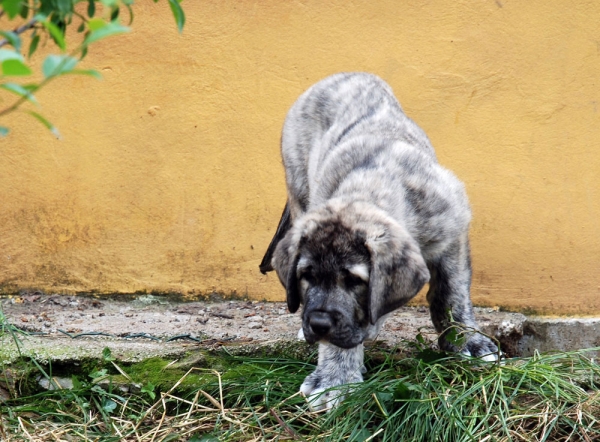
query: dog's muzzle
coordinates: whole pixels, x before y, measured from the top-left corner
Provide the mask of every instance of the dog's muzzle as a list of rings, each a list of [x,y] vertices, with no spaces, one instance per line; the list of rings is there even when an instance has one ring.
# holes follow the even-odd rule
[[[303,335],[307,343],[312,344],[319,342],[328,342],[342,348],[352,348],[361,343],[365,335],[350,327],[344,326],[344,322],[337,312],[330,312],[322,310],[314,310],[304,314],[303,325]]]
[[[323,311],[314,311],[309,314],[307,322],[309,329],[309,336],[315,338],[313,342],[308,342],[311,343],[318,341],[327,337],[334,326],[334,320],[332,316],[327,312]]]

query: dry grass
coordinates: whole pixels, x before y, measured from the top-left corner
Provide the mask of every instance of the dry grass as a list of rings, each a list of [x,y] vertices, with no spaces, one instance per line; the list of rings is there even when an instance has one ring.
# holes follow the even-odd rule
[[[444,355],[418,341],[412,343],[413,352],[398,361],[396,352],[390,351],[386,357],[368,360],[370,374],[337,409],[329,413],[313,413],[308,410],[305,400],[296,392],[303,378],[314,368],[306,362],[290,359],[234,357],[226,356],[227,368],[220,370],[193,368],[167,388],[146,389],[136,394],[120,394],[117,388],[102,389],[92,380],[79,380],[73,389],[46,391],[9,400],[0,406],[1,420],[0,435],[3,441],[171,441],[275,441],[290,440],[313,441],[583,441],[600,441],[600,367],[582,351],[512,359],[500,365]],[[113,369],[115,375],[133,376],[127,366]]]

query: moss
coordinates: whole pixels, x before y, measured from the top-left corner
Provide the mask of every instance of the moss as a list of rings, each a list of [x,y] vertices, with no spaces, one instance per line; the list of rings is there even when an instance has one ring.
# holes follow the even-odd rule
[[[38,366],[28,357],[17,358],[9,366],[5,366],[0,369],[0,382],[6,390],[18,391],[20,396],[31,395],[43,390],[39,383],[39,379],[43,374],[40,368],[49,376],[58,377],[75,378],[81,382],[92,382],[91,374],[103,369],[107,370],[107,376],[96,380],[103,388],[115,388],[131,390],[132,384],[137,388],[151,384],[159,391],[167,391],[180,381],[177,392],[190,392],[202,385],[203,377],[212,376],[212,369],[222,370],[229,365],[221,358],[212,356],[198,359],[204,361],[210,361],[211,370],[201,371],[193,371],[186,375],[190,368],[198,366],[192,362],[187,366],[173,367],[172,359],[156,357],[150,358],[137,363],[127,364],[115,363],[131,380],[121,374],[119,370],[112,363],[98,359],[87,359],[79,361],[62,361],[58,363],[45,363]]]
[[[180,371],[176,370],[165,373],[164,370],[167,366],[169,362],[162,358],[155,357],[122,368],[131,378],[135,382],[146,384],[149,382],[155,385],[162,385],[170,382],[176,378],[180,378],[182,374]]]
[[[189,392],[203,384],[203,380],[208,376],[212,376],[212,370],[223,371],[230,365],[222,358],[207,355],[201,352],[201,355],[190,356],[183,361],[173,364],[172,360],[158,357],[147,359],[141,362],[122,367],[123,371],[131,378],[133,382],[143,385],[153,384],[159,391],[164,391],[172,388],[175,384],[180,383],[175,391],[184,392]],[[192,368],[198,369],[190,372]]]
[[[37,383],[35,379],[39,374],[39,369],[32,364],[25,360],[19,359],[9,367],[3,367],[0,371],[0,386],[10,392],[11,396],[13,396],[31,393],[37,389]]]
[[[192,352],[188,354],[184,357],[174,363],[168,364],[165,368],[165,370],[188,370],[194,367],[204,367],[211,366],[211,363],[207,359],[206,355],[202,352]]]

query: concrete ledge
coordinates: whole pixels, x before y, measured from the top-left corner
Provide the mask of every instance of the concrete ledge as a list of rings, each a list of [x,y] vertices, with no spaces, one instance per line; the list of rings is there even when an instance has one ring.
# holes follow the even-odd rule
[[[148,296],[132,301],[62,296],[27,295],[2,300],[2,308],[7,322],[35,335],[17,334],[21,344],[19,349],[10,334],[5,334],[0,341],[0,362],[5,365],[17,359],[21,354],[31,356],[42,362],[67,362],[102,357],[102,349],[109,347],[114,358],[126,362],[133,362],[152,357],[170,357],[178,359],[199,349],[208,349],[223,346],[242,348],[252,351],[267,347],[279,348],[286,343],[298,343],[296,336],[300,326],[300,316],[288,314],[285,303],[234,301],[181,303]],[[600,318],[561,318],[527,317],[521,314],[500,312],[493,309],[477,308],[476,315],[483,332],[498,339],[507,356],[531,356],[535,351],[544,352],[555,350],[567,351],[600,346]],[[401,345],[404,340],[413,340],[418,333],[434,341],[437,335],[430,322],[428,309],[421,307],[404,307],[395,312],[386,323],[378,338],[389,345]],[[302,352],[313,348],[302,344]]]
[[[518,354],[522,356],[531,356],[535,351],[544,352],[559,350],[560,351],[570,351],[579,349],[600,347],[600,318],[559,318],[537,317],[528,317],[522,325],[522,336],[518,343]],[[595,352],[597,356],[599,352]]]

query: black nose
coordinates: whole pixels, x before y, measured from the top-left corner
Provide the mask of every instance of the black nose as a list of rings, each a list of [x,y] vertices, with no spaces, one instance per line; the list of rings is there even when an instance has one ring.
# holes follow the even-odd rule
[[[325,336],[329,332],[333,325],[333,321],[331,316],[328,313],[320,311],[316,311],[311,313],[309,319],[309,324],[311,329],[316,335],[321,336]]]

